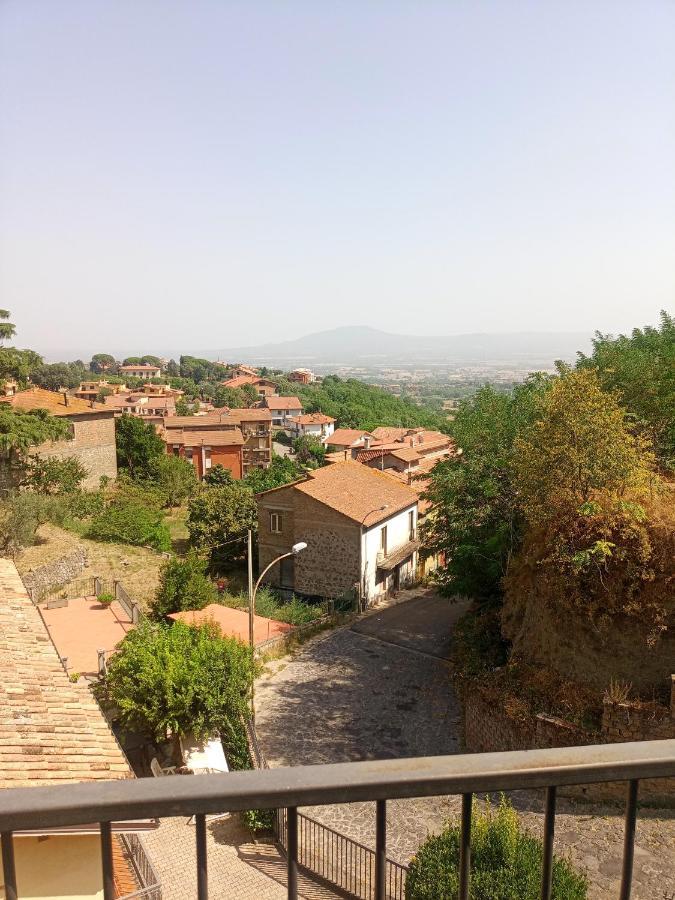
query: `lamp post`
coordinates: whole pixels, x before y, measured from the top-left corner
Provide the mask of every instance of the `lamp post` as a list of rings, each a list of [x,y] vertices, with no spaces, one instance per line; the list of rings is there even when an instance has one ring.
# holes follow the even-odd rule
[[[361,589],[362,591],[362,601],[367,601],[366,592],[366,580],[368,563],[367,552],[367,547],[365,547],[365,559],[363,560],[362,585]],[[364,515],[361,521],[361,528],[365,527],[365,520],[371,515],[376,512],[381,512],[385,510],[389,507],[389,504],[384,504],[371,510]]]
[[[251,533],[249,530],[248,561],[249,589],[249,641],[252,654],[255,646],[254,636],[255,600],[258,589],[264,577],[271,568],[284,559],[297,556],[301,552],[306,549],[307,543],[302,541],[294,544],[289,552],[280,555],[271,561],[263,570],[254,585],[252,571]],[[255,723],[254,692],[254,687],[252,683],[251,690],[251,704],[252,718]]]

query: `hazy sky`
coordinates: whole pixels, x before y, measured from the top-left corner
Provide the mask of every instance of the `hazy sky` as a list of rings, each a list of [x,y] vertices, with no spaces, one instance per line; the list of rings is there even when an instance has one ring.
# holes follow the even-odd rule
[[[401,333],[450,333],[530,329],[615,331],[657,320],[659,308],[675,308],[675,4],[674,0],[500,2],[323,0],[269,2],[213,0],[0,0],[0,306],[10,309],[19,329],[17,343],[47,353],[194,351],[281,339],[343,324],[366,324]]]

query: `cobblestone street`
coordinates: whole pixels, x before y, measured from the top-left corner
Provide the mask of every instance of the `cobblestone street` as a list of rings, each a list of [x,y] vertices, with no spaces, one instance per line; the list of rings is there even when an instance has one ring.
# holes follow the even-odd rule
[[[403,602],[382,609],[353,625],[312,639],[294,657],[272,662],[256,687],[257,730],[270,766],[310,764],[365,759],[447,754],[459,751],[460,708],[451,688],[446,657],[450,646],[452,627],[463,609],[425,591],[412,592]],[[623,836],[623,812],[616,807],[559,799],[556,827],[556,853],[567,855],[588,873],[593,900],[613,900],[618,896]],[[669,900],[675,893],[675,811],[641,810],[639,814],[634,875],[635,900]],[[446,797],[388,802],[388,856],[406,864],[427,834],[439,830],[447,819],[458,814],[460,798]],[[374,847],[374,804],[347,804],[306,810],[309,815],[364,844]],[[535,834],[541,834],[543,799],[539,794],[522,792],[511,796],[527,827]]]

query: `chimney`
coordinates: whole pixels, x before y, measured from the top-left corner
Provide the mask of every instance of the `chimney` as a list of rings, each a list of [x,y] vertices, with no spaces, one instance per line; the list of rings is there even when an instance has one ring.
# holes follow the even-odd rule
[[[364,448],[369,450],[371,442],[371,438],[370,435],[365,435],[364,438]]]
[[[414,447],[414,437],[410,437],[409,440],[409,445],[410,447]]]

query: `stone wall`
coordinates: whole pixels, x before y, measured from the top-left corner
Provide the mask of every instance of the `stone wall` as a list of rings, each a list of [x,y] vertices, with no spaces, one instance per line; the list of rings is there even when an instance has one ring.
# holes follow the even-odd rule
[[[78,547],[75,551],[22,574],[22,581],[34,601],[38,601],[51,591],[79,576],[88,565],[87,550],[83,547]]]
[[[655,740],[675,738],[675,681],[674,677],[670,708],[658,703],[645,703],[605,701],[600,732],[588,731],[562,719],[544,714],[531,715],[510,710],[508,702],[489,691],[473,687],[462,692],[464,750],[468,752],[488,752],[538,749],[595,744]],[[560,792],[567,796],[581,796],[591,800],[625,800],[625,784],[611,783],[564,788]],[[640,798],[655,803],[671,806],[675,805],[675,779],[656,779],[640,782]]]
[[[82,485],[87,489],[98,489],[101,476],[106,476],[114,480],[117,475],[117,469],[114,416],[112,412],[104,412],[92,411],[91,415],[84,414],[72,417],[73,437],[69,440],[51,442],[41,445],[36,451],[40,456],[61,459],[75,456],[87,471],[88,475]]]

